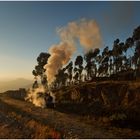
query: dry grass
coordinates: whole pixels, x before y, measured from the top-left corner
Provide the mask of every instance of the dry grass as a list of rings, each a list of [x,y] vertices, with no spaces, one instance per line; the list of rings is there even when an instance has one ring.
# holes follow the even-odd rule
[[[0,138],[31,138],[35,139],[42,138],[51,138],[55,139],[64,138],[120,138],[140,138],[140,126],[135,130],[135,121],[140,122],[139,99],[140,99],[139,92],[139,84],[134,83],[130,86],[134,87],[134,89],[130,88],[131,91],[128,97],[127,106],[121,104],[114,107],[105,105],[104,103],[100,103],[97,99],[99,94],[96,95],[92,87],[91,90],[87,87],[81,92],[81,88],[79,91],[83,94],[80,95],[88,99],[83,101],[85,102],[76,102],[69,100],[69,89],[63,91],[62,93],[68,92],[67,96],[60,94],[59,99],[65,101],[65,103],[57,103],[55,110],[47,109],[43,109],[35,107],[32,104],[17,100],[8,98],[2,99],[5,103],[5,104],[0,103],[0,120],[5,120],[0,122]],[[123,93],[123,91],[118,94],[113,90],[111,90],[108,86],[108,83],[102,83],[107,84],[104,88],[106,89],[106,98],[110,101],[107,97],[112,92],[119,95],[117,97]],[[93,96],[96,100],[91,100],[86,97],[87,93],[89,93],[91,92]],[[135,97],[130,97],[131,100],[129,102],[129,97],[131,94]],[[101,86],[103,86],[99,85],[99,90]],[[1,117],[2,112],[3,116]],[[133,123],[134,127],[132,128]],[[121,88],[115,87],[119,89]],[[110,92],[108,95],[108,91]]]
[[[31,138],[36,139],[42,139],[46,138],[51,139],[58,139],[62,138],[60,133],[53,129],[48,127],[49,126],[44,125],[39,123],[34,120],[29,120],[31,121],[28,121],[26,125],[28,125],[26,126],[33,130],[33,135],[32,133]]]
[[[23,138],[40,139],[58,139],[63,138],[62,134],[54,129],[33,119],[27,114],[22,114],[15,109],[11,108],[8,109],[8,106],[1,104],[1,108],[3,106],[0,111],[0,138],[6,138],[4,139],[11,138],[13,139],[18,138],[19,139]]]
[[[5,123],[0,124],[3,126],[1,127],[0,128],[0,138],[23,138],[40,139],[58,139],[63,138],[61,134],[62,133],[60,133],[54,129],[49,127],[50,126],[44,125],[32,119],[30,120],[17,114],[14,112],[9,112],[7,115],[7,119],[12,118],[10,119],[13,120],[14,120],[12,124],[10,121],[11,120],[7,120],[7,123],[3,124]]]

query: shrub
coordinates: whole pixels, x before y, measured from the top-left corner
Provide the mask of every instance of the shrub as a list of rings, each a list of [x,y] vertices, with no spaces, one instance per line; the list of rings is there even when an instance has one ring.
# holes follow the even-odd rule
[[[117,113],[113,114],[109,117],[111,121],[117,121],[122,120],[126,120],[127,118],[126,114],[122,113]]]

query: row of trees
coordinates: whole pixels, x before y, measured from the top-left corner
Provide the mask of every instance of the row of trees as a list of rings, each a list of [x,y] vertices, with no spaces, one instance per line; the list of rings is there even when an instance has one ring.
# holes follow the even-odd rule
[[[99,48],[98,48],[91,50],[85,54],[84,55],[84,56],[80,55],[76,57],[75,62],[71,62],[67,65],[58,71],[58,74],[54,77],[56,77],[56,79],[52,85],[55,87],[59,87],[63,85],[78,83],[82,81],[93,80],[97,78],[95,77],[111,77],[112,75],[116,75],[119,73],[127,72],[129,71],[133,71],[134,75],[137,76],[140,70],[140,26],[139,26],[135,29],[134,29],[132,37],[127,38],[125,42],[120,42],[119,38],[115,40],[111,49],[108,46],[104,48],[102,52],[101,52]],[[51,55],[48,53],[42,53],[38,56],[37,60],[37,64],[38,63],[32,73],[35,77],[35,83],[33,84],[33,88],[37,87],[37,77],[39,77],[41,81],[41,84],[45,87],[47,87],[47,78],[45,74],[45,72],[44,65],[47,64],[48,59]],[[132,55],[128,55],[128,53],[130,54]]]

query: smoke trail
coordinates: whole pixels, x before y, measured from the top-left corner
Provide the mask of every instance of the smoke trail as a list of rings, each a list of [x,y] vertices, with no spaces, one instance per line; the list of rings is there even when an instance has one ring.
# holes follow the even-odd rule
[[[100,29],[96,21],[94,20],[89,20],[83,19],[77,22],[71,22],[67,24],[69,25],[58,30],[58,32],[62,40],[73,40],[73,41],[77,39],[80,43],[84,49],[89,49],[87,50],[94,48],[94,47],[98,48],[96,47],[101,47],[102,43],[101,32],[100,34]]]
[[[75,50],[74,44],[72,42],[66,41],[64,42],[60,42],[60,44],[52,46],[49,51],[49,52],[51,55],[51,56],[48,60],[47,66],[46,64],[45,66],[46,72],[48,83],[48,84],[52,84],[50,83],[53,82],[55,78],[55,76],[60,68],[64,65],[68,63],[68,62],[71,58],[71,57]]]
[[[65,27],[59,29],[58,32],[59,35],[61,39],[61,41],[59,44],[55,45],[54,45],[50,48],[49,52],[51,55],[48,60],[48,63],[43,67],[46,69],[46,73],[49,86],[55,79],[55,76],[58,72],[59,69],[63,67],[63,65],[67,64],[71,58],[76,49],[75,44],[76,41],[79,40],[79,42],[85,50],[89,50],[95,47],[100,47],[102,43],[102,40],[100,30],[98,25],[95,20],[90,20],[82,19],[82,20],[75,22],[71,22]]]
[[[44,99],[45,95],[43,94],[45,94],[45,90],[43,86],[38,87],[40,88],[32,89],[33,88],[29,89],[27,96],[26,98],[25,96],[25,100],[31,102],[36,106],[44,108],[46,107],[45,97]]]

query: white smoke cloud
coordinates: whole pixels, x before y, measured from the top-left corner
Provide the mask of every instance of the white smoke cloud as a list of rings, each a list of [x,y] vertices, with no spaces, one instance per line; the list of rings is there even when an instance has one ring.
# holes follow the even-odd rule
[[[51,55],[48,60],[47,64],[43,67],[47,70],[45,72],[47,76],[48,84],[49,86],[55,79],[55,75],[58,74],[58,70],[62,68],[65,64],[67,64],[72,57],[75,51],[76,51],[76,47],[75,42],[78,40],[81,46],[87,51],[91,49],[96,47],[96,48],[101,46],[102,42],[102,40],[99,27],[95,20],[90,20],[82,19],[82,20],[75,22],[71,22],[65,27],[59,29],[58,31],[59,37],[60,35],[61,40],[59,44],[52,45],[49,50],[49,52]],[[44,108],[46,107],[45,95],[46,91],[43,86],[39,86],[38,88],[34,89],[29,89],[27,96],[25,99],[26,101],[30,101],[31,102],[36,106]],[[53,98],[53,102],[55,103],[55,96],[50,91],[50,93]]]
[[[79,21],[70,22],[66,27],[59,28],[58,33],[61,39],[60,43],[56,45],[50,46],[52,47],[48,50],[51,55],[48,60],[48,63],[43,67],[46,69],[46,73],[49,86],[55,79],[55,76],[58,72],[59,69],[63,67],[63,65],[67,64],[71,58],[74,52],[76,51],[75,43],[78,39],[84,50],[86,50],[87,51],[95,47],[101,47],[102,41],[100,30],[100,29],[96,21],[94,20],[89,20],[83,19]]]
[[[74,44],[73,43],[68,41],[63,41],[65,42],[60,42],[60,44],[54,45],[50,48],[49,52],[51,55],[52,56],[48,59],[48,63],[45,66],[46,72],[48,83],[48,84],[52,84],[50,83],[53,82],[55,78],[55,76],[60,68],[64,65],[68,63],[68,62],[71,58],[71,57],[75,50]]]
[[[25,100],[31,102],[36,106],[44,108],[46,107],[45,97],[44,99],[45,95],[44,97],[45,91],[45,90],[43,86],[41,86],[35,89],[31,89],[33,88],[29,89],[27,96],[26,98],[25,96]]]
[[[60,28],[58,31],[59,34],[63,42],[63,40],[68,40],[73,41],[77,39],[78,39],[80,43],[84,49],[89,49],[87,50],[94,48],[94,47],[98,48],[96,47],[101,47],[102,43],[101,32],[100,34],[100,29],[96,21],[94,20],[89,20],[83,19],[77,22],[73,22],[67,23],[69,24],[65,27]]]

